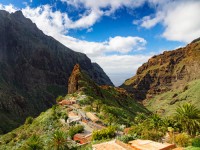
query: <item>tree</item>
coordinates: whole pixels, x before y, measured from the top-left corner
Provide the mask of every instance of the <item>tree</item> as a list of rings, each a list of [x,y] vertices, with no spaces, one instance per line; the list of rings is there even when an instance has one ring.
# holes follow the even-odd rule
[[[56,130],[53,134],[52,139],[51,139],[53,147],[57,150],[61,150],[68,149],[67,143],[66,140],[66,134],[62,131]]]
[[[42,150],[43,149],[43,145],[41,140],[40,140],[39,136],[35,135],[33,135],[33,136],[29,138],[26,144],[26,149],[29,150]]]
[[[180,122],[183,128],[187,133],[191,135],[195,135],[198,130],[199,132],[200,128],[200,110],[197,109],[194,105],[187,103],[180,106],[176,109],[176,111],[175,118]]]

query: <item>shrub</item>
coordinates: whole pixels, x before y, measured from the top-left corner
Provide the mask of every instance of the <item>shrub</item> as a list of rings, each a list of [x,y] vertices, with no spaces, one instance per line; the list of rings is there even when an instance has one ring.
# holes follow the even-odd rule
[[[200,137],[196,137],[198,138],[194,138],[192,141],[192,146],[196,147],[200,147]]]
[[[12,133],[7,134],[3,140],[5,144],[6,144],[12,141],[17,135],[15,133],[11,132]]]
[[[178,96],[178,95],[179,94],[175,93],[172,98],[174,98]]]
[[[69,129],[68,134],[72,139],[75,134],[80,133],[84,131],[84,127],[81,125],[77,125],[73,126]]]
[[[93,111],[92,106],[86,106],[84,109],[84,111],[88,112]]]
[[[188,90],[189,86],[188,88],[188,85],[186,85],[183,90],[184,93],[186,90]]]
[[[61,116],[62,120],[63,118],[66,122],[68,118],[68,115],[65,113],[67,112],[62,112]]]
[[[181,133],[175,136],[175,142],[178,146],[185,147],[189,145],[189,142],[190,138],[188,134],[184,133]]]
[[[60,95],[60,96],[57,97],[56,100],[57,103],[63,100],[64,98],[64,97]]]
[[[107,139],[111,138],[115,136],[115,129],[116,131],[115,127],[111,126],[110,126],[106,128],[101,130],[93,131],[92,136],[92,140],[98,140]]]
[[[118,140],[119,140],[125,143],[129,143],[128,142],[136,139],[136,135],[124,135],[119,137],[118,136]]]
[[[30,116],[26,118],[25,124],[32,124],[33,120],[33,117]]]
[[[142,139],[146,139],[155,141],[159,141],[164,135],[162,132],[158,131],[153,129],[154,130],[143,130],[141,133],[141,137]]]

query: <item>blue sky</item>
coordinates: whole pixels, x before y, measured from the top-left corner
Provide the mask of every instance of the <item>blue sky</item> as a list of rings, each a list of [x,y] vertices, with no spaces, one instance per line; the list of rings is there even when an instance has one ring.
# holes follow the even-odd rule
[[[17,10],[22,10],[23,14],[34,22],[44,33],[53,37],[68,47],[76,51],[86,53],[89,58],[94,62],[97,62],[109,76],[116,86],[123,83],[124,80],[134,75],[138,67],[154,55],[161,53],[166,50],[172,50],[185,45],[200,36],[200,22],[199,18],[200,12],[200,0],[134,0],[101,0],[97,1],[93,0],[0,0],[0,8],[8,11],[11,13]]]

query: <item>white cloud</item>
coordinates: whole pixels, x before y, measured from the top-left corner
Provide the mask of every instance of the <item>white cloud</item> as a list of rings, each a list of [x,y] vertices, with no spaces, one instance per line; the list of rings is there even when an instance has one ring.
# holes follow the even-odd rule
[[[138,37],[134,37],[128,36],[130,37],[124,37],[118,36],[111,38],[110,37],[108,41],[98,42],[89,42],[84,40],[80,40],[72,37],[59,34],[57,35],[55,35],[54,38],[55,38],[63,44],[72,49],[77,51],[82,52],[86,54],[91,58],[93,57],[105,55],[103,54],[111,52],[116,52],[121,54],[125,54],[135,50],[139,50],[144,49],[146,42],[143,38]]]
[[[145,43],[146,45],[146,40],[142,39],[144,38],[136,37],[130,37],[132,36],[125,37],[117,36],[113,38],[110,38],[108,44],[104,47],[109,51],[116,51],[120,53],[127,53],[132,51],[133,50],[139,50],[144,49]]]
[[[153,54],[148,54],[150,55],[119,55],[105,56],[101,56],[97,57],[92,61],[96,61],[100,66],[103,66],[104,71],[110,76],[116,86],[118,86],[122,84],[125,80],[133,76],[137,70],[139,66],[140,66],[149,59],[152,55]]]
[[[155,15],[155,17],[150,16],[146,16],[140,20],[139,21],[137,20],[133,22],[136,24],[141,24],[139,25],[145,28],[149,28],[154,27],[157,23],[161,23],[165,28],[163,33],[162,36],[167,39],[170,40],[176,41],[180,41],[188,43],[197,38],[200,36],[200,22],[199,18],[200,14],[200,1],[198,0],[193,0],[189,1],[185,0],[180,0],[172,1],[169,0],[165,2],[163,1],[159,2],[156,0],[149,0],[154,7],[155,7],[157,11]]]
[[[181,3],[174,8],[167,12],[167,14],[165,18],[164,19],[164,25],[166,28],[163,34],[164,37],[170,40],[188,42],[190,42],[195,39],[199,37],[200,37],[200,18],[199,20],[200,14],[200,1],[194,1],[192,2],[191,1],[187,2]]]
[[[10,13],[12,13],[16,11],[17,9],[14,5],[10,4],[8,5],[4,5],[0,4],[0,10],[5,10],[9,12]]]
[[[140,26],[148,29],[153,27],[161,21],[162,21],[164,17],[163,13],[159,12],[157,12],[156,17],[153,17],[153,18],[150,16],[146,16],[144,17],[140,20],[135,20],[134,19],[133,24],[139,25],[140,23]]]
[[[73,24],[72,24],[71,28],[88,28],[95,24],[102,16],[109,16],[115,12],[118,9],[123,7],[134,8],[141,6],[146,1],[144,0],[101,0],[97,2],[98,1],[92,0],[60,0],[64,3],[66,3],[75,7],[78,9],[84,7],[85,10],[86,8],[86,14],[81,18]]]

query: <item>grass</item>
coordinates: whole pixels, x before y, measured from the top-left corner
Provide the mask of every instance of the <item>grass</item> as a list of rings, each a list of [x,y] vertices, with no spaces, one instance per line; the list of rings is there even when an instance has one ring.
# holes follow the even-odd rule
[[[184,148],[184,150],[200,150],[200,147],[189,146],[189,147]]]
[[[191,103],[197,106],[198,109],[200,105],[199,97],[200,99],[200,80],[195,80],[191,82],[190,82],[185,86],[178,89],[172,90],[156,96],[148,101],[145,105],[149,110],[155,112],[159,110],[163,110],[166,111],[162,114],[160,115],[165,116],[171,116],[174,112],[176,108],[178,105],[182,105],[184,103]],[[188,88],[185,87],[187,86]]]

